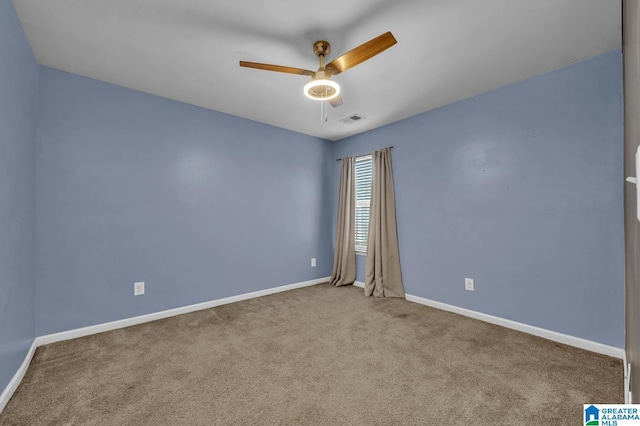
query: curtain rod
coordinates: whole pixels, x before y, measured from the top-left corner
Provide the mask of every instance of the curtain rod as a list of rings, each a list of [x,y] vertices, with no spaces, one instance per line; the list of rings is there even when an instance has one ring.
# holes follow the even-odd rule
[[[335,160],[337,161],[341,161],[342,158],[338,158],[338,159]],[[389,149],[394,148],[394,146],[390,146],[388,147]],[[364,156],[362,155],[358,156],[355,157],[357,157]],[[363,154],[366,155],[370,155],[368,154]]]

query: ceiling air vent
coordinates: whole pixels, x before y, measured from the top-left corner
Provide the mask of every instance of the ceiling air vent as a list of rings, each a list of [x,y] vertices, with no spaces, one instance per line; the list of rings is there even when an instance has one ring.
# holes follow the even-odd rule
[[[365,118],[364,116],[360,114],[354,113],[355,114],[351,114],[347,117],[341,120],[342,123],[346,124],[350,124],[361,120]]]

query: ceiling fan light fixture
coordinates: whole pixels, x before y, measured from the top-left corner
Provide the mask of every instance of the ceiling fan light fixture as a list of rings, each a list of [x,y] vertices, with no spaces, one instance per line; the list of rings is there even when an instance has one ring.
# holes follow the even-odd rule
[[[309,98],[315,100],[328,100],[332,99],[336,97],[340,94],[340,88],[339,84],[333,81],[326,79],[316,79],[311,81],[304,86],[304,94]]]

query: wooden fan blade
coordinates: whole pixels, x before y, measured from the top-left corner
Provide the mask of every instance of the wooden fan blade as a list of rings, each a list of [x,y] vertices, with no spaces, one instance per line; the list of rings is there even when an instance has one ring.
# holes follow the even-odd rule
[[[258,69],[279,72],[310,76],[313,75],[313,71],[308,70],[299,68],[267,64],[241,61],[239,63],[240,67],[245,67]]]
[[[387,32],[355,48],[330,62],[325,68],[333,75],[336,75],[365,61],[387,49],[397,43],[397,41],[391,32]]]
[[[337,94],[339,95],[329,100],[330,105],[335,108],[340,106],[343,105],[343,100],[340,94]]]

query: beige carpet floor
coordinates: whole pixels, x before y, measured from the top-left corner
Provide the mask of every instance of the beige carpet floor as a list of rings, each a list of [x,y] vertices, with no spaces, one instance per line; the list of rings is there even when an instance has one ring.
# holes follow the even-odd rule
[[[305,424],[322,425],[582,425],[582,403],[624,403],[622,361],[403,300],[364,298],[362,289],[351,287],[337,288],[324,284],[231,304],[141,325],[39,347],[24,380],[0,416],[0,425],[273,425]]]

